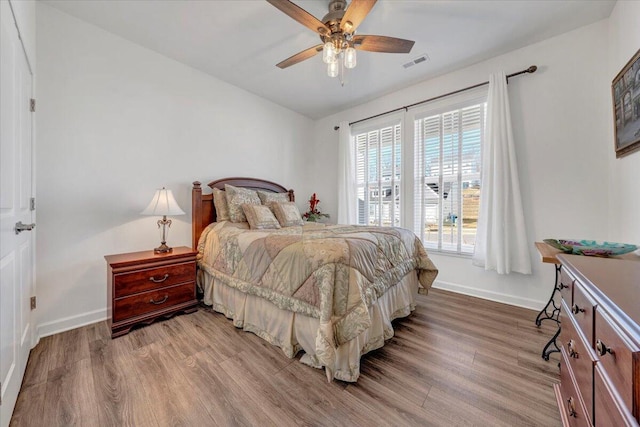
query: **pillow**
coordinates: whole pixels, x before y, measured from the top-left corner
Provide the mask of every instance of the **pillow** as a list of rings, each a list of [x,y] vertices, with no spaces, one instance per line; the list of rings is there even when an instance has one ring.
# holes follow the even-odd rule
[[[288,202],[290,201],[289,197],[289,193],[281,193],[267,192],[258,190],[257,193],[263,205],[267,205],[273,202]]]
[[[225,191],[221,190],[217,188],[213,188],[213,196],[214,204],[216,211],[216,221],[222,221],[229,220],[229,213]]]
[[[247,219],[251,229],[277,229],[281,228],[278,221],[274,216],[270,208],[264,205],[248,204],[242,204],[242,209]]]
[[[260,205],[261,203],[256,191],[244,188],[240,188],[225,184],[225,189],[230,221],[235,223],[242,222],[246,222],[247,220],[242,208],[242,204],[251,204]]]
[[[272,208],[279,223],[283,227],[296,226],[300,226],[304,224],[304,222],[302,218],[299,210],[297,206],[294,202],[282,202],[280,203],[274,203],[270,204],[271,209]]]

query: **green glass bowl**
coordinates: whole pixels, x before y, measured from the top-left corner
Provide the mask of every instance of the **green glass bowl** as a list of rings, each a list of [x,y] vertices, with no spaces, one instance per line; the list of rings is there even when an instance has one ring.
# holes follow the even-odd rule
[[[560,239],[544,239],[544,242],[555,248],[561,250],[565,253],[570,254],[589,256],[607,257],[611,256],[622,255],[633,251],[638,248],[637,245],[611,242],[599,242],[592,240]]]

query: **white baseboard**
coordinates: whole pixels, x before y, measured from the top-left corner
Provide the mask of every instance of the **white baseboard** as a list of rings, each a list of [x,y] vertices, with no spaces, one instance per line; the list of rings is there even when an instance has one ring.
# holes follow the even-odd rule
[[[440,289],[462,294],[489,300],[538,311],[542,309],[546,305],[547,301],[541,301],[528,298],[525,298],[497,292],[470,287],[453,283],[436,280],[433,284],[433,288]]]
[[[36,343],[41,338],[77,328],[102,321],[106,319],[106,308],[105,308],[60,319],[38,325]]]

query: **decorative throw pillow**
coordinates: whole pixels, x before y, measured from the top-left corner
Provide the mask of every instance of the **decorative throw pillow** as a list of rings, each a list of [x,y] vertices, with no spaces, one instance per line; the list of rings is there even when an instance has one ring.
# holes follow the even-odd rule
[[[257,193],[263,205],[267,205],[274,202],[288,202],[290,201],[289,197],[289,193],[280,193],[268,192],[257,190]]]
[[[222,221],[229,220],[229,214],[226,196],[226,192],[217,188],[213,188],[213,196],[214,204],[216,212],[216,221]]]
[[[247,219],[251,229],[277,229],[281,228],[278,221],[274,216],[270,208],[264,205],[246,204],[242,204],[242,208]]]
[[[229,216],[230,221],[236,223],[248,221],[242,209],[242,204],[251,204],[260,205],[261,203],[256,191],[244,188],[235,187],[230,185],[225,185],[225,190],[227,201]]]
[[[270,206],[273,210],[278,221],[282,227],[296,226],[300,226],[304,224],[304,222],[302,218],[299,210],[297,206],[294,202],[282,202],[278,203],[271,203]]]

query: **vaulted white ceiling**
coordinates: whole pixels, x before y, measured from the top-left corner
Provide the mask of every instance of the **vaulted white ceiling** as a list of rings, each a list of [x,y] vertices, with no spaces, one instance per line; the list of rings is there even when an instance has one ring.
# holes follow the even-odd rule
[[[348,71],[346,84],[342,87],[339,81],[328,77],[320,55],[283,70],[276,67],[276,63],[304,49],[320,43],[319,37],[263,0],[41,0],[52,6],[122,37],[312,118],[316,119],[367,101],[409,85],[527,45],[608,17],[616,0],[531,0],[475,1],[379,0],[369,15],[359,27],[358,34],[375,34],[415,40],[412,52],[408,54],[394,54],[358,52],[358,66]],[[320,19],[327,13],[328,0],[295,0],[296,4]],[[425,53],[430,57],[428,61],[406,69],[402,65]]]

